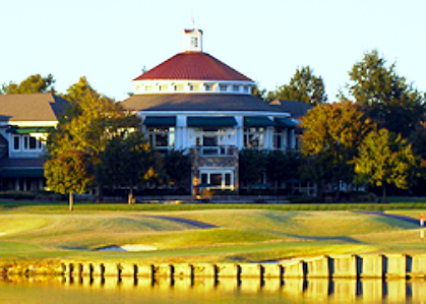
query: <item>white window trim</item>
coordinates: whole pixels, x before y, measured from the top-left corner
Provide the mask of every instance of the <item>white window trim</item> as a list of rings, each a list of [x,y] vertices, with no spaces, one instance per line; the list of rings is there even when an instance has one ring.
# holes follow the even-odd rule
[[[147,128],[147,132],[148,138],[148,140],[151,135],[152,137],[152,141],[150,141],[150,143],[153,149],[158,150],[173,150],[176,143],[176,129],[175,127],[164,127],[162,128],[157,128],[160,129],[168,129],[168,132],[153,132],[149,130],[152,129],[157,129],[155,128]],[[155,135],[157,135],[158,134],[162,134],[167,135],[167,146],[157,146],[156,143],[156,139]],[[174,135],[174,141],[172,146],[170,143],[170,134],[173,133]],[[170,132],[170,129],[172,128],[174,129],[173,132]]]
[[[207,174],[207,184],[211,185],[211,174],[221,174],[222,176],[221,186],[212,186],[207,188],[216,189],[229,189],[234,190],[234,172],[231,170],[211,170],[201,169],[199,175],[199,179],[201,183],[203,173],[204,174]],[[225,178],[226,174],[230,174],[230,185],[228,186],[225,185]]]

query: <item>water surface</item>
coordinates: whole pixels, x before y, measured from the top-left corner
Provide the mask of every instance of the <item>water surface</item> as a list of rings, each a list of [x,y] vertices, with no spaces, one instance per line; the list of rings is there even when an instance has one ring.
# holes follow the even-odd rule
[[[172,280],[166,278],[153,281],[147,278],[138,279],[124,278],[120,281],[114,278],[84,278],[71,280],[63,277],[53,278],[41,277],[29,278],[15,277],[0,281],[0,303],[24,303],[28,304],[35,303],[154,303],[317,303],[321,302],[326,303],[426,303],[426,281],[422,279],[407,281],[403,279],[393,280],[380,280],[374,279],[366,280],[338,279],[334,280],[322,279],[305,280],[301,279],[287,279],[281,282],[277,279],[265,280],[261,283],[258,279],[245,279],[239,282],[235,279],[221,279],[217,281],[213,279],[192,280],[188,278]]]

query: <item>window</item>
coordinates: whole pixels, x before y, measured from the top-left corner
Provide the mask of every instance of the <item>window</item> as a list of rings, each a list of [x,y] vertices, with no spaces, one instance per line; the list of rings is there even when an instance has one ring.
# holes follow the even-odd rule
[[[42,143],[38,138],[26,135],[22,137],[24,142],[23,145],[23,150],[26,151],[37,150],[41,150],[42,148]]]
[[[207,85],[206,83],[205,87],[205,91],[211,91],[211,85]]]
[[[192,47],[198,48],[198,38],[196,37],[191,37],[191,43]]]
[[[226,173],[225,176],[225,186],[231,186],[231,175],[230,173]]]
[[[244,147],[255,148],[264,148],[265,128],[261,127],[256,128],[252,127],[254,128],[245,128],[244,131]]]
[[[159,87],[159,91],[168,91],[168,85],[164,84],[165,85],[160,85]]]
[[[153,87],[151,86],[145,86],[145,91],[152,91],[153,89]]]
[[[227,90],[227,85],[219,85],[220,92],[226,92]]]
[[[208,185],[212,188],[225,188],[232,189],[233,187],[233,175],[231,171],[223,171],[225,172],[217,171],[210,171],[212,172],[206,171],[208,172],[201,172],[200,176],[200,180],[201,184]]]
[[[13,150],[20,150],[20,137],[15,135],[13,137]]]
[[[273,148],[276,149],[282,150],[286,149],[287,145],[287,134],[286,129],[284,129],[274,128],[273,141]]]
[[[249,91],[248,86],[244,86],[244,92],[247,93],[248,93],[248,89]]]
[[[177,91],[183,91],[184,89],[184,85],[182,84],[177,84],[176,86],[175,84],[174,90]]]
[[[212,173],[214,174],[210,174],[210,184],[213,186],[222,186],[222,174],[218,173]]]
[[[175,130],[174,126],[169,128],[152,128],[148,129],[149,139],[151,146],[155,149],[166,149],[173,148],[174,146],[175,134]]]
[[[239,90],[239,86],[237,85],[233,85],[233,90],[234,92],[238,92]]]

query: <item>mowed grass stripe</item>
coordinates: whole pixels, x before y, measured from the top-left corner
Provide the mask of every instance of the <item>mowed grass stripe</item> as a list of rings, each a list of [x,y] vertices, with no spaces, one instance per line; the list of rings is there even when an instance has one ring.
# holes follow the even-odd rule
[[[0,232],[5,231],[4,235],[0,236],[0,260],[16,259],[97,258],[116,259],[129,258],[164,261],[210,261],[255,260],[276,259],[297,256],[301,254],[310,256],[320,254],[378,252],[393,252],[402,248],[406,252],[419,252],[418,231],[416,225],[390,218],[347,211],[290,211],[263,209],[229,209],[183,210],[128,211],[125,205],[116,206],[125,210],[116,211],[106,210],[78,210],[74,212],[53,210],[52,204],[33,206],[23,205],[3,209],[0,215]],[[141,244],[155,246],[160,250],[149,252],[97,252],[92,250],[104,246],[125,244]],[[219,228],[201,229],[191,224],[191,220],[217,226]],[[169,218],[188,220],[174,221]]]

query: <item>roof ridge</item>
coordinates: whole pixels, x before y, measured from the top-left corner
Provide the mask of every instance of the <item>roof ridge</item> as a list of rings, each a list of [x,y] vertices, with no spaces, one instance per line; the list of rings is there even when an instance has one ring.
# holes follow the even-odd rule
[[[143,80],[190,80],[213,81],[245,81],[252,82],[254,81],[225,63],[218,59],[208,53],[200,52],[182,52],[174,55],[158,65],[137,77],[132,81]]]

